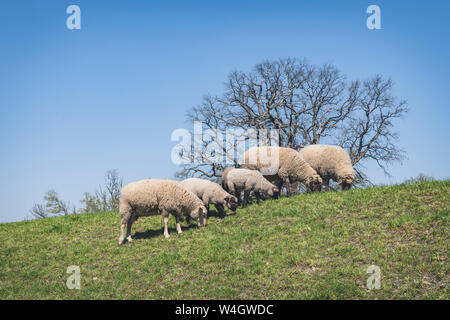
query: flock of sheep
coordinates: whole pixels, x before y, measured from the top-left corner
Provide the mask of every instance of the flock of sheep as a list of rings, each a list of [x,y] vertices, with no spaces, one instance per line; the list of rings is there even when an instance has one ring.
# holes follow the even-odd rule
[[[140,217],[160,214],[163,218],[164,224],[164,237],[169,238],[168,227],[169,213],[176,217],[176,229],[178,233],[182,232],[180,222],[184,221],[184,216],[197,220],[198,226],[206,226],[206,222],[209,211],[209,205],[214,204],[220,215],[225,215],[225,205],[234,212],[241,203],[241,195],[243,191],[242,205],[246,207],[252,192],[259,204],[262,194],[272,197],[277,198],[284,183],[287,196],[291,196],[291,183],[303,183],[309,192],[321,191],[323,184],[328,191],[330,179],[334,180],[345,190],[349,189],[355,180],[354,174],[350,158],[347,152],[340,147],[329,145],[311,145],[303,148],[298,152],[294,149],[279,147],[253,147],[243,154],[242,168],[226,168],[222,174],[222,186],[209,180],[197,178],[186,179],[180,183],[171,180],[153,179],[147,179],[131,183],[122,188],[120,202],[121,230],[119,245],[124,242],[125,227],[127,227],[126,236],[127,241],[131,243],[131,226]],[[262,175],[267,171],[263,170],[274,160],[271,156],[278,153],[278,169],[275,174]]]

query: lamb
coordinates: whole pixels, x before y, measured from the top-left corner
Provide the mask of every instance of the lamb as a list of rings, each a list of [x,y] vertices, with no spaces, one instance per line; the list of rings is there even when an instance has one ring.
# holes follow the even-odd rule
[[[205,179],[195,178],[190,178],[185,180],[180,183],[185,189],[193,193],[200,198],[207,209],[209,215],[209,204],[214,204],[217,209],[222,216],[226,215],[225,214],[224,205],[225,205],[234,212],[237,206],[237,198],[232,195],[228,193],[218,184],[211,181]],[[206,217],[205,219],[205,225],[206,223]]]
[[[126,237],[128,242],[132,242],[131,233],[132,224],[136,221],[138,217],[162,214],[164,224],[164,234],[165,238],[169,238],[168,227],[169,214],[175,215],[176,221],[176,227],[178,234],[182,233],[180,221],[184,221],[183,213],[197,220],[199,226],[204,225],[204,221],[207,211],[201,200],[194,194],[186,190],[177,182],[169,180],[155,179],[146,179],[131,183],[122,188],[119,208],[121,220],[121,233],[119,239],[119,245],[123,243],[125,225],[127,225],[127,233]]]
[[[284,182],[285,183],[288,198],[291,194],[290,183],[299,182],[305,184],[309,191],[320,191],[322,180],[320,176],[299,154],[296,150],[289,148],[281,147],[263,146],[261,147],[253,147],[246,151],[243,156],[243,168],[258,170],[270,181],[275,183],[280,190]],[[278,159],[275,158],[278,152]]]
[[[310,145],[303,148],[298,152],[308,163],[312,167],[319,173],[323,180],[327,190],[329,189],[329,183],[330,179],[336,181],[342,188],[344,191],[350,189],[355,180],[354,172],[349,154],[341,147],[333,145],[324,145],[319,144],[315,145]]]
[[[255,170],[241,169],[233,168],[228,171],[226,179],[227,187],[230,193],[233,194],[239,198],[242,191],[244,191],[243,207],[247,207],[250,192],[253,191],[257,199],[258,205],[260,202],[260,192],[264,192],[270,196],[272,196],[279,191],[277,187],[266,180],[263,176],[259,171]]]

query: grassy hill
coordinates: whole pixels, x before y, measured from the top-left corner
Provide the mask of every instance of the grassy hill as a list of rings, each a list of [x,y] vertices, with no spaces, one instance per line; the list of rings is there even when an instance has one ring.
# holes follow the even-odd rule
[[[223,219],[211,216],[205,229],[183,223],[183,234],[176,235],[173,217],[170,222],[170,239],[166,240],[162,235],[162,218],[150,217],[139,219],[133,227],[134,242],[119,247],[117,243],[119,232],[119,213],[85,214],[14,223],[0,224],[0,299],[172,299],[177,298],[200,299],[323,299],[383,299],[450,298],[448,257],[449,241],[450,181],[440,181],[357,190],[299,195],[295,197],[267,201],[260,205],[255,204]],[[381,290],[368,290],[366,286],[368,265],[379,265],[381,272]],[[81,269],[81,290],[68,290],[65,284],[69,275],[66,271],[69,265],[78,265]]]

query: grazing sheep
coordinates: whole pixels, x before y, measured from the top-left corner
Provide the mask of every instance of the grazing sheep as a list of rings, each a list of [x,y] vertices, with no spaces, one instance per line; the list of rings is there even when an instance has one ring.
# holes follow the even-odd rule
[[[300,182],[306,185],[307,188],[312,191],[320,191],[322,180],[315,170],[302,158],[296,150],[290,148],[280,147],[262,146],[264,147],[254,147],[245,152],[243,156],[243,168],[258,170],[270,181],[275,183],[280,191],[284,182],[286,185],[287,196],[291,196],[291,189],[290,184],[296,182]],[[275,172],[268,173],[266,169],[270,167],[275,167]],[[274,159],[276,156],[278,152],[278,159]]]
[[[342,188],[344,190],[350,189],[355,180],[354,172],[349,154],[342,148],[338,146],[316,144],[318,145],[310,145],[303,148],[298,152],[308,163],[312,167],[319,173],[323,180],[327,190],[329,189],[329,180],[331,179],[337,182]]]
[[[186,190],[177,182],[169,180],[155,179],[146,179],[139,181],[130,183],[121,189],[121,195],[119,208],[121,219],[121,232],[119,240],[119,246],[124,240],[124,233],[125,225],[127,225],[127,240],[131,243],[131,228],[133,223],[138,217],[156,215],[161,214],[164,222],[164,236],[169,239],[168,226],[168,221],[170,212],[176,219],[176,229],[179,234],[182,232],[180,222],[184,220],[183,214],[186,214],[198,221],[198,225],[204,225],[204,218],[207,213],[206,208],[196,195]]]
[[[234,168],[228,171],[226,180],[228,189],[230,193],[235,195],[236,197],[240,198],[240,193],[244,190],[243,208],[248,204],[249,195],[252,190],[255,195],[259,204],[261,196],[259,192],[263,192],[271,196],[272,196],[279,191],[277,187],[264,178],[260,172],[256,170],[240,169]]]
[[[237,206],[237,198],[232,195],[228,193],[218,184],[211,181],[205,179],[195,178],[191,178],[185,180],[180,183],[185,189],[193,193],[200,198],[207,209],[209,215],[209,205],[210,203],[214,204],[217,209],[222,216],[226,215],[225,214],[224,205],[226,205],[230,210],[235,211]],[[205,219],[205,225],[206,223],[206,217]]]

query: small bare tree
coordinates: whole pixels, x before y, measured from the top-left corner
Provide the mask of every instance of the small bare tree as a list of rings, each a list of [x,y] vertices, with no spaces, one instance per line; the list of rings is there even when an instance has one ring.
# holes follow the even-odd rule
[[[60,199],[57,192],[53,189],[49,189],[51,190],[47,191],[43,198],[46,204],[34,204],[30,212],[34,217],[39,218],[46,218],[53,215],[63,215],[76,214],[76,209],[74,205],[70,210],[70,202],[67,202]]]
[[[45,205],[39,204],[34,204],[30,212],[34,218],[47,218],[48,216],[48,214],[46,210]]]
[[[120,190],[123,185],[123,178],[119,176],[117,170],[108,170],[105,175],[105,182],[104,187],[100,186],[93,195],[87,192],[84,193],[84,197],[81,201],[84,205],[80,212],[84,212],[93,213],[98,212],[117,211],[119,210],[120,194]]]
[[[104,187],[100,186],[93,195],[86,191],[80,201],[84,206],[77,211],[75,206],[71,206],[70,202],[67,202],[60,199],[57,192],[51,188],[44,196],[45,204],[34,204],[30,211],[33,217],[40,218],[45,218],[56,215],[66,215],[80,213],[92,213],[114,211],[118,211],[120,199],[120,190],[123,184],[123,178],[119,176],[117,170],[108,170],[105,175],[105,183]]]
[[[54,189],[50,189],[44,196],[44,200],[46,201],[46,205],[45,206],[48,213],[56,215],[69,215],[69,203],[59,199],[58,194]]]
[[[120,191],[123,185],[123,178],[119,176],[117,170],[113,169],[115,170],[111,170],[107,171],[105,178],[105,187],[108,194],[109,206],[110,211],[118,211],[119,209],[120,195]]]
[[[83,206],[80,210],[81,213],[92,213],[103,212],[107,211],[104,207],[102,202],[98,199],[100,199],[97,195],[97,194],[93,195],[89,192],[85,192],[83,195],[83,199],[79,200],[83,205]]]

